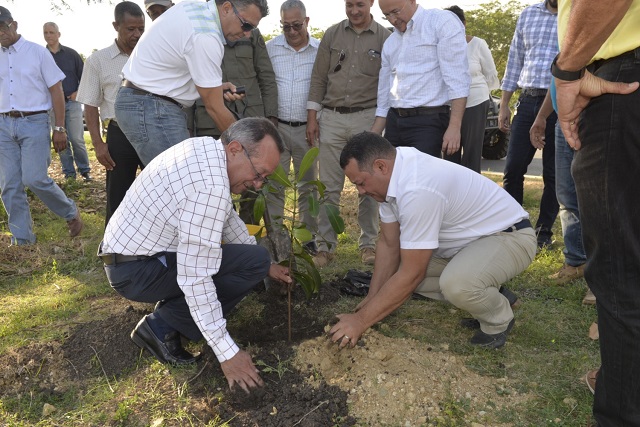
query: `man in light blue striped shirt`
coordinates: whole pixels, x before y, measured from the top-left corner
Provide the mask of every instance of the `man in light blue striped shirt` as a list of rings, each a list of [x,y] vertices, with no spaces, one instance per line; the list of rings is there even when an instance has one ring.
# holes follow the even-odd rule
[[[274,69],[278,91],[278,129],[284,141],[285,150],[280,157],[280,163],[288,174],[292,160],[297,174],[304,157],[312,145],[306,141],[307,100],[309,93],[311,76],[320,41],[310,36],[307,29],[309,20],[303,2],[299,0],[286,0],[282,5],[280,10],[282,34],[269,41],[266,46]],[[309,186],[303,186],[299,197],[302,219],[308,229],[315,232],[317,228],[317,221],[310,213],[308,197],[311,190]],[[268,208],[272,218],[280,223],[284,213],[284,190],[277,193],[270,193]],[[315,163],[303,178],[304,182],[317,179],[317,164]],[[315,241],[311,241],[306,244],[312,254],[316,250]]]
[[[557,44],[557,0],[547,0],[542,3],[535,4],[524,9],[517,22],[509,53],[507,66],[502,86],[502,94],[499,117],[500,129],[504,132],[511,131],[503,182],[504,189],[521,204],[523,203],[524,176],[537,149],[530,144],[529,131],[543,102],[551,81],[550,66],[558,51]],[[552,227],[559,210],[555,189],[555,143],[554,130],[557,117],[554,111],[547,119],[543,155],[543,175],[544,187],[540,205],[540,213],[536,226],[536,230],[539,248],[550,246],[552,242]],[[518,88],[522,89],[512,125],[509,102],[513,94]]]

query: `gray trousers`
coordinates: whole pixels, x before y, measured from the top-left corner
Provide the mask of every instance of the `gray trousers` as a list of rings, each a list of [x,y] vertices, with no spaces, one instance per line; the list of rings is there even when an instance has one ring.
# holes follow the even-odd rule
[[[341,193],[344,187],[345,175],[339,163],[340,154],[347,141],[354,135],[371,129],[375,118],[375,107],[358,112],[346,114],[341,114],[327,109],[323,110],[319,125],[320,130],[319,157],[319,178],[326,186],[325,193],[330,204],[339,206]],[[375,200],[368,196],[359,196],[358,223],[361,229],[359,244],[360,249],[375,247],[379,229],[378,204]],[[318,220],[318,232],[317,242],[319,251],[325,251],[334,252],[337,245],[337,235],[333,230],[328,218],[321,208]]]
[[[501,232],[481,238],[471,243],[451,258],[431,258],[425,278],[415,291],[420,294],[433,299],[448,301],[457,307],[468,312],[480,322],[481,330],[489,335],[506,331],[507,326],[514,316],[508,300],[498,291],[501,285],[526,269],[535,257],[537,244],[534,230],[530,227],[509,233]]]

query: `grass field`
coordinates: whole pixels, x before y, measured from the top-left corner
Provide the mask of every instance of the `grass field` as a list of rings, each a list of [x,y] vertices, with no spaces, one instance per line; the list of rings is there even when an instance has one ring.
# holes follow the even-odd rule
[[[587,426],[590,422],[592,396],[580,378],[585,372],[599,365],[598,342],[588,338],[588,328],[596,318],[595,308],[580,305],[587,286],[582,279],[563,287],[552,286],[548,277],[562,265],[562,238],[558,219],[554,230],[556,242],[551,249],[542,251],[527,270],[506,285],[520,296],[523,305],[516,311],[517,323],[504,348],[497,351],[478,350],[467,345],[468,334],[457,327],[460,315],[452,315],[451,306],[435,302],[410,301],[375,327],[377,331],[395,339],[411,338],[422,342],[451,344],[444,352],[462,359],[469,370],[487,378],[507,378],[517,387],[500,392],[533,395],[526,403],[493,413],[491,420],[473,426]],[[65,191],[80,206],[85,227],[81,237],[72,240],[67,237],[66,223],[49,211],[30,193],[30,202],[39,244],[27,247],[9,247],[6,212],[0,211],[0,360],[9,360],[28,353],[30,348],[63,345],[73,326],[107,319],[121,301],[109,287],[96,253],[104,225],[104,174],[100,165],[93,160],[95,182],[66,182],[61,178],[57,156],[52,161],[52,173]],[[137,368],[114,377],[105,375],[87,384],[43,392],[41,387],[18,387],[16,382],[24,380],[25,372],[13,372],[9,366],[0,366],[0,426],[133,425],[221,425],[226,421],[214,416],[205,423],[197,415],[187,382],[194,373],[183,369],[168,369],[155,362],[142,358]],[[347,224],[347,232],[341,235],[336,262],[321,271],[325,280],[344,274],[350,268],[361,268],[357,246],[358,231],[355,226],[356,198],[354,189],[347,186],[343,198],[343,215]],[[440,402],[448,416],[424,425],[466,426],[469,418],[464,400],[454,398]],[[535,222],[542,181],[530,179],[526,183],[524,205]],[[260,310],[250,301],[232,318],[235,325],[257,321]],[[346,297],[326,308],[327,312],[340,312],[353,305],[353,300]],[[39,376],[38,359],[25,360],[23,364],[31,377]],[[96,370],[100,370],[101,360],[96,356]]]

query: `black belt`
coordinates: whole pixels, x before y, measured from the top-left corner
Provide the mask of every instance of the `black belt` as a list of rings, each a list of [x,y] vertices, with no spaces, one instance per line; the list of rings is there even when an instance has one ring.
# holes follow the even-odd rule
[[[540,97],[544,97],[546,94],[548,90],[546,89],[541,89],[534,88],[530,89],[523,89],[521,93],[522,96]]]
[[[46,110],[34,111],[27,112],[14,110],[12,110],[4,113],[0,113],[0,115],[15,118],[21,118],[38,114],[48,113]]]
[[[363,107],[337,107],[323,106],[323,108],[330,110],[331,110],[340,114],[346,114],[364,111],[366,109]]]
[[[177,101],[170,97],[156,94],[150,92],[142,89],[138,87],[134,84],[128,80],[124,79],[122,83],[123,87],[131,88],[135,94],[142,95],[150,95],[170,102],[178,106],[182,109],[183,105]]]
[[[278,122],[284,124],[288,125],[292,127],[299,127],[304,126],[308,123],[307,122],[303,122],[289,121],[282,120],[278,118]]]
[[[444,106],[428,107],[402,108],[391,108],[392,111],[396,113],[400,117],[410,117],[414,116],[435,114],[444,113],[450,113],[450,107],[445,105]]]
[[[532,225],[529,219],[523,219],[523,220],[504,230],[501,232],[511,232],[519,230],[526,228],[532,228]]]
[[[151,256],[135,255],[129,256],[130,255],[112,254],[99,254],[98,256],[102,259],[105,265],[114,265],[131,262],[145,260],[151,258],[155,258]]]

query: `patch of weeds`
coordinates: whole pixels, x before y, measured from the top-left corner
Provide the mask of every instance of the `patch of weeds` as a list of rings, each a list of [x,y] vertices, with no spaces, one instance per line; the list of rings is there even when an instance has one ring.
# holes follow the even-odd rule
[[[258,360],[255,362],[255,366],[262,367],[262,372],[269,374],[273,373],[277,374],[280,381],[286,373],[292,371],[288,367],[292,361],[290,359],[282,360],[278,354],[272,353],[276,360],[274,366],[268,364],[262,360]]]

